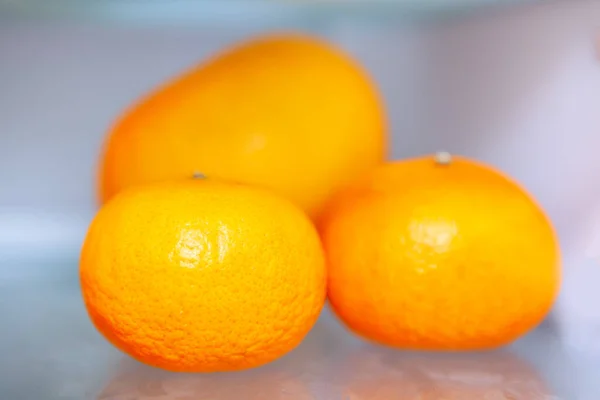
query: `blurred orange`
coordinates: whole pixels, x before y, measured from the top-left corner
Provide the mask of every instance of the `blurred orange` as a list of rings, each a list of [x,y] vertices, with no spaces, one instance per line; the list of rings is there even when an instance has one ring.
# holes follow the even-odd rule
[[[328,260],[328,289],[329,299],[337,315],[355,332],[374,341],[397,347],[425,349],[477,349],[501,346],[523,335],[544,319],[554,302],[560,286],[559,246],[552,224],[534,200],[516,183],[490,167],[465,158],[441,154],[390,163],[373,170],[370,175],[339,195],[333,203],[320,228]]]
[[[260,37],[238,44],[162,86],[126,110],[109,134],[101,159],[99,190],[100,200],[104,202],[122,189],[132,185],[175,178],[187,178],[198,172],[210,176],[267,187],[292,200],[314,218],[319,216],[325,203],[333,193],[384,160],[387,150],[386,123],[382,102],[377,91],[367,75],[357,63],[334,47],[314,38],[292,33]]]

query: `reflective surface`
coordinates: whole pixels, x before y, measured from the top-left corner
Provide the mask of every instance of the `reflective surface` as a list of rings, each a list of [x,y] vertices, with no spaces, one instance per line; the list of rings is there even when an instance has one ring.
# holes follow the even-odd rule
[[[95,330],[88,319],[81,301],[76,272],[78,262],[72,257],[54,261],[52,266],[55,271],[65,271],[55,277],[10,284],[4,280],[0,289],[0,314],[3,318],[0,371],[0,399],[82,400],[87,399],[120,400],[146,399],[159,400],[173,399],[182,400],[296,399],[307,400],[423,400],[521,400],[593,400],[600,389],[600,359],[586,358],[582,350],[565,346],[555,323],[551,318],[529,335],[505,349],[487,353],[432,354],[404,352],[369,344],[346,332],[327,310],[301,346],[287,356],[262,368],[242,372],[214,374],[179,374],[164,372],[141,365],[111,347]],[[25,265],[11,264],[16,269]]]

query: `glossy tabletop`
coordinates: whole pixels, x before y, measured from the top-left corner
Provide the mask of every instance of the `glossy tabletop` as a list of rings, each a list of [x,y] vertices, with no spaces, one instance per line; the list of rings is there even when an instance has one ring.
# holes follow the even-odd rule
[[[101,337],[90,323],[83,306],[78,283],[76,258],[67,256],[53,261],[52,269],[61,273],[24,280],[2,281],[0,289],[0,314],[3,320],[0,344],[0,398],[15,400],[84,400],[88,399],[121,400],[145,399],[158,400],[176,399],[181,400],[297,399],[308,400],[415,400],[419,399],[472,400],[595,400],[600,390],[600,358],[583,349],[564,345],[559,326],[552,316],[535,331],[507,348],[492,352],[443,354],[408,352],[390,349],[367,343],[348,333],[326,309],[314,329],[296,350],[279,360],[264,367],[243,372],[211,374],[178,374],[165,372],[144,366],[116,350]],[[31,268],[12,259],[12,268]]]

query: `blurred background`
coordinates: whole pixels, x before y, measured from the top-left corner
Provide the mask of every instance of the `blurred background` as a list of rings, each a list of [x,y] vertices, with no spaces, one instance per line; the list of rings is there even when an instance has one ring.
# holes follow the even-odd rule
[[[0,350],[5,358],[0,364],[0,397],[7,399],[82,399],[99,389],[122,361],[100,341],[83,315],[76,287],[78,251],[88,224],[96,210],[95,179],[98,152],[104,135],[123,108],[155,86],[230,44],[255,33],[299,29],[322,36],[354,55],[371,72],[387,102],[392,127],[393,159],[445,150],[485,160],[517,178],[536,196],[558,227],[563,251],[565,273],[562,296],[547,325],[551,336],[520,341],[515,347],[541,369],[562,399],[595,399],[598,392],[586,376],[600,366],[600,321],[597,259],[600,255],[600,161],[600,0],[501,1],[485,0],[410,0],[359,2],[331,1],[56,1],[0,0],[0,312],[3,317]],[[26,382],[34,382],[25,394],[19,391]],[[547,342],[556,348],[557,354],[548,353]]]

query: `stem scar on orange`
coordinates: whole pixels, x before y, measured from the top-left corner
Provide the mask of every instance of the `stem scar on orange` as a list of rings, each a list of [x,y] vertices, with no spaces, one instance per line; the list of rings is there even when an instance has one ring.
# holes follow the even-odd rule
[[[325,301],[326,274],[324,256],[316,229],[304,213],[290,202],[266,191],[243,185],[218,182],[208,179],[194,180],[190,179],[137,186],[121,191],[102,207],[91,224],[83,246],[80,262],[80,279],[86,308],[95,326],[113,345],[142,362],[171,371],[203,372],[237,370],[260,366],[285,354],[298,345],[315,323]]]
[[[328,294],[332,308],[350,329],[364,337],[387,345],[413,349],[450,350],[495,348],[513,341],[540,323],[552,307],[560,286],[560,252],[557,238],[551,222],[529,194],[516,183],[491,167],[462,157],[451,157],[447,152],[435,155],[389,163],[377,168],[367,177],[341,193],[334,199],[320,226],[321,235],[328,259]]]
[[[353,176],[361,175],[384,160],[387,154],[387,123],[382,100],[374,82],[357,62],[334,46],[315,38],[299,34],[270,34],[238,43],[162,85],[140,99],[122,114],[108,133],[100,159],[99,172],[99,198],[102,203],[124,188],[134,185],[187,177],[191,170],[200,170],[212,177],[241,182],[270,189],[291,200],[316,220],[330,196],[350,182]]]

